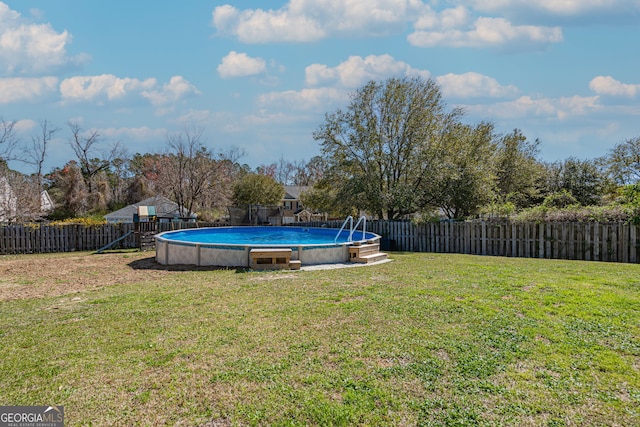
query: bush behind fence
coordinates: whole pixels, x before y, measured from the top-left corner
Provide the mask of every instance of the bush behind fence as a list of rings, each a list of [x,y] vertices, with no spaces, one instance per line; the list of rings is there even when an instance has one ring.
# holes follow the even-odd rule
[[[537,223],[499,222],[446,222],[418,224],[402,221],[368,221],[367,230],[383,236],[383,244],[387,249],[400,251],[454,253],[516,257],[526,257],[634,263],[640,262],[639,226],[625,223]],[[108,224],[95,227],[85,227],[80,225],[46,226],[12,225],[0,227],[0,255],[17,254],[86,251],[98,250],[133,230],[133,224]],[[220,225],[209,223],[159,223],[159,232],[175,229]],[[113,248],[137,248],[139,243],[136,235],[132,233]],[[324,222],[295,223],[299,226],[340,228],[342,221]]]

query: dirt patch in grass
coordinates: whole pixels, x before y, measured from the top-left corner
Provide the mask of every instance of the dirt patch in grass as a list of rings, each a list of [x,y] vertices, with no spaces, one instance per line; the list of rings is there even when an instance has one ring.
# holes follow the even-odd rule
[[[187,266],[177,267],[167,267],[156,263],[153,252],[139,252],[95,254],[85,253],[36,255],[0,256],[0,301],[57,296],[126,283],[131,283],[163,277],[176,271],[186,270]]]

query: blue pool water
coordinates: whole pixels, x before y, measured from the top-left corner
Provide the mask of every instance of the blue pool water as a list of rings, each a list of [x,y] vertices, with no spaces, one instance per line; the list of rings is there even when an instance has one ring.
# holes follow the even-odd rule
[[[181,230],[162,233],[164,239],[183,242],[207,244],[242,245],[292,246],[305,245],[321,245],[348,242],[349,231],[342,231],[336,242],[336,235],[338,230],[334,229],[291,227],[249,227],[225,227]],[[353,240],[357,241],[371,239],[377,236],[372,233],[365,233],[364,239],[360,230],[353,233]]]

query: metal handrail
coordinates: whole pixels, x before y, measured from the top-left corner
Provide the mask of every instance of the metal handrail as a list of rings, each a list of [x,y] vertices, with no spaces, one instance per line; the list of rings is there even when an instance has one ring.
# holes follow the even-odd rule
[[[366,236],[366,216],[361,216],[356,223],[354,227],[353,216],[348,216],[343,223],[336,236],[333,243],[336,243],[341,233],[345,228],[347,224],[350,224],[348,240],[346,241],[353,242],[353,235],[357,229],[361,222],[363,224],[362,233],[362,240],[364,240]]]
[[[358,226],[361,222],[363,223],[362,234],[362,240],[365,240],[366,234],[366,218],[365,216],[361,216],[358,220],[355,225],[351,230],[349,237],[349,241],[353,241],[353,235],[355,231],[357,231]]]
[[[341,233],[344,229],[348,222],[349,224],[349,221],[351,225],[350,228],[350,238],[353,227],[353,218],[352,216],[348,216],[343,223],[341,227],[335,237],[334,242],[335,244],[337,241],[337,240]]]

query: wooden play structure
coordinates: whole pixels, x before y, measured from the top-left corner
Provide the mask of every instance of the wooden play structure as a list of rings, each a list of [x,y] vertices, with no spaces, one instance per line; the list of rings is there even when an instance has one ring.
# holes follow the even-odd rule
[[[145,250],[150,250],[154,249],[154,236],[158,231],[158,224],[155,206],[138,206],[137,211],[133,217],[134,231],[138,248],[142,251]]]

